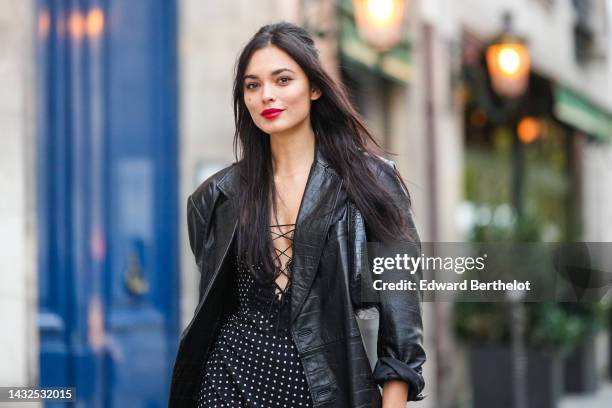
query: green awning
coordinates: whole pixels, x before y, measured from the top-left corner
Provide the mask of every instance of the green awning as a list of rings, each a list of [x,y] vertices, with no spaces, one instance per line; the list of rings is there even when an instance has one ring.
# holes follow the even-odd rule
[[[593,104],[578,94],[571,90],[562,86],[557,86],[555,90],[555,114],[560,120],[569,124],[586,133],[590,136],[602,141],[612,142],[612,115],[599,107]]]
[[[367,69],[403,84],[409,83],[412,75],[412,67],[409,42],[407,38],[395,47],[385,52],[379,52],[372,48],[360,37],[354,20],[351,0],[342,0],[340,3],[340,42],[339,47],[342,57]]]

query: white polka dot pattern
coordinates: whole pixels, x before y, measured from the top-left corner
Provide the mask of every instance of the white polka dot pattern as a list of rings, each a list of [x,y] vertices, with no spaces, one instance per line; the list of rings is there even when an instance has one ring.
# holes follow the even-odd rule
[[[287,286],[285,294],[279,300],[274,294],[273,287],[263,288],[251,275],[243,262],[236,260],[237,270],[239,305],[238,309],[222,326],[205,366],[198,398],[198,408],[213,407],[249,408],[254,407],[287,407],[296,408],[313,406],[308,386],[298,352],[292,340],[288,325],[291,285]],[[262,296],[262,292],[267,293],[268,297]]]

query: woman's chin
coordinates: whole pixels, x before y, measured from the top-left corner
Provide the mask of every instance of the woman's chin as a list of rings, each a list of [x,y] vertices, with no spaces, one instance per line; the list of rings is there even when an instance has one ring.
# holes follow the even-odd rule
[[[277,134],[281,134],[285,132],[291,128],[290,126],[281,125],[277,125],[269,126],[269,125],[261,128],[264,132],[270,135]]]

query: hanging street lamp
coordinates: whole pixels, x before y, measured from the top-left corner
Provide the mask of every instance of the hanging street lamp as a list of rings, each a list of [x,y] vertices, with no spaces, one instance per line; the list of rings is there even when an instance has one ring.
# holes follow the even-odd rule
[[[506,12],[503,17],[503,32],[486,48],[486,62],[493,89],[506,105],[518,107],[527,90],[530,70],[530,57],[526,43],[523,39],[512,33],[512,21],[510,12]],[[512,390],[513,408],[527,408],[528,404],[527,395],[527,378],[526,326],[527,312],[523,303],[524,293],[508,293],[506,295],[511,304],[511,319],[510,323],[512,380],[510,385]],[[538,121],[532,118],[524,118],[508,117],[513,122],[519,122],[513,126],[514,133],[512,148],[513,163],[512,198],[517,217],[517,227],[523,222],[525,194],[525,160],[524,145],[533,141],[538,137],[540,131]]]
[[[380,52],[385,51],[395,46],[401,41],[405,9],[405,0],[353,0],[353,6],[356,24],[360,35],[368,45]]]
[[[511,15],[508,13],[504,15],[504,31],[487,47],[486,54],[487,67],[494,91],[501,97],[512,99],[517,98],[523,95],[527,89],[531,62],[528,49],[525,41],[520,37],[512,33],[511,20]]]

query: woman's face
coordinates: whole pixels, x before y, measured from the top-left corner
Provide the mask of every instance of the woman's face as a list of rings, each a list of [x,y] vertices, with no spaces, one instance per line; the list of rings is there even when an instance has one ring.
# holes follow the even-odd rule
[[[266,133],[271,134],[286,132],[298,128],[310,119],[310,113],[311,101],[318,99],[320,95],[320,91],[311,88],[307,76],[298,64],[286,53],[277,47],[272,45],[255,51],[246,68],[244,80],[244,101],[256,126]]]

